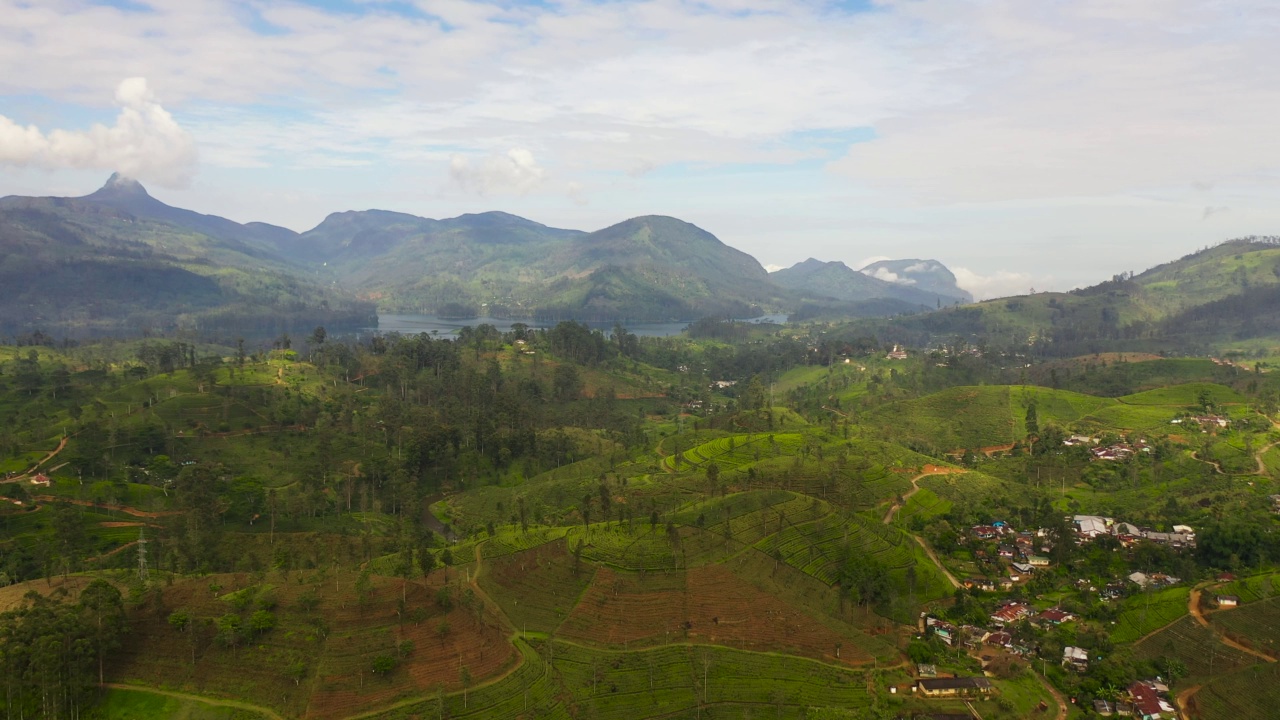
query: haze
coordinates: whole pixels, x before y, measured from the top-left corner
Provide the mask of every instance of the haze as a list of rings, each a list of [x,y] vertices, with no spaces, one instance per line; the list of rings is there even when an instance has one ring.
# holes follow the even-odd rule
[[[634,215],[668,214],[693,222],[771,266],[787,266],[811,256],[857,266],[875,256],[937,258],[955,269],[962,285],[980,297],[1089,284],[1126,270],[1138,270],[1229,237],[1274,231],[1280,218],[1280,150],[1270,127],[1280,107],[1280,85],[1271,71],[1280,10],[1266,2],[833,2],[516,2],[315,0],[311,2],[0,0],[0,195],[82,195],[99,186],[105,170],[137,177],[165,202],[223,216],[308,229],[333,211],[377,207],[437,218],[497,208],[558,227],[594,230]]]

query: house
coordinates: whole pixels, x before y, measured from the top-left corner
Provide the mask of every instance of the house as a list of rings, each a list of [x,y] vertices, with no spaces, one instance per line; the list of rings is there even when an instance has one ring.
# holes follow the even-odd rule
[[[1073,522],[1077,525],[1079,533],[1090,538],[1093,538],[1101,534],[1108,534],[1108,529],[1111,519],[1098,516],[1077,515],[1073,517]]]
[[[1093,701],[1093,708],[1095,713],[1104,717],[1109,717],[1115,714],[1116,709],[1114,704],[1105,700],[1098,699]]]
[[[931,632],[949,646],[954,646],[959,634],[957,628],[951,624],[933,617],[926,617],[926,630]]]
[[[991,646],[1006,648],[1012,647],[1013,641],[1011,634],[1003,631],[989,633],[984,639],[984,643]]]
[[[1042,611],[1036,618],[1039,621],[1057,625],[1074,620],[1074,615],[1070,613],[1057,608],[1053,608]]]
[[[1015,553],[1014,547],[1007,545],[1000,545],[998,548],[998,555],[1002,558],[1010,559],[1014,557]]]
[[[1220,608],[1230,608],[1237,607],[1240,602],[1238,596],[1228,595],[1217,595],[1215,598],[1216,605]]]
[[[1007,624],[1011,624],[1032,614],[1031,608],[1023,603],[1015,602],[1009,602],[991,615],[993,621],[1002,627]]]
[[[1118,537],[1129,536],[1133,538],[1138,538],[1142,537],[1142,530],[1135,525],[1125,522],[1119,522],[1114,525],[1111,532]]]
[[[1083,648],[1069,646],[1064,648],[1062,665],[1066,667],[1081,671],[1087,670],[1088,664],[1088,653]]]
[[[1158,720],[1177,717],[1176,710],[1163,694],[1167,692],[1167,687],[1152,681],[1136,681],[1129,686],[1128,692],[1132,700],[1133,710],[1133,716],[1142,720]]]
[[[1034,567],[1047,567],[1050,563],[1049,559],[1046,557],[1038,555],[1033,555],[1028,558],[1028,564]]]
[[[50,478],[42,473],[40,473],[31,478],[31,484],[36,485],[47,486],[51,484]]]
[[[922,663],[917,665],[917,673],[918,677],[931,679],[937,677],[937,669],[936,665],[930,664],[924,664]]]
[[[1034,569],[1030,564],[1015,562],[1010,565],[1011,567],[1020,574],[1024,575],[1032,573]]]
[[[1080,435],[1072,435],[1063,441],[1064,446],[1072,447],[1079,446],[1091,446],[1095,445],[1099,442],[1098,438]]]
[[[917,687],[920,693],[927,697],[964,697],[983,696],[991,694],[994,689],[990,681],[984,677],[956,677],[952,678],[921,679],[917,681]]]
[[[895,344],[892,351],[887,354],[885,359],[894,360],[904,360],[908,358],[908,354],[897,345]]]
[[[1144,588],[1152,583],[1152,578],[1141,572],[1135,572],[1128,575],[1128,580]]]

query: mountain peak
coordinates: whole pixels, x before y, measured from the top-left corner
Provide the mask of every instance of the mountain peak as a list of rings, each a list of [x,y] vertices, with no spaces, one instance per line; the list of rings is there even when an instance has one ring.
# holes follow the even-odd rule
[[[149,197],[148,193],[140,182],[115,171],[108,179],[102,188],[93,195],[109,195],[117,197]]]

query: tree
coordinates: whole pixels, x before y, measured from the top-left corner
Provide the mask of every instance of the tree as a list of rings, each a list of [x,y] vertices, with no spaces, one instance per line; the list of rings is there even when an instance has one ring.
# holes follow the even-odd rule
[[[215,621],[216,631],[215,639],[221,644],[225,646],[233,649],[233,654],[240,640],[242,622],[240,616],[234,613],[228,613],[221,616]]]
[[[277,622],[276,617],[273,613],[267,610],[258,610],[251,615],[249,622],[250,629],[256,636],[267,632],[274,628]]]
[[[79,599],[81,608],[87,613],[92,624],[91,639],[98,662],[99,685],[104,684],[104,674],[103,667],[105,654],[119,645],[119,636],[125,625],[124,607],[120,592],[113,586],[101,579],[95,579],[82,591]]]
[[[467,706],[467,694],[472,681],[472,677],[468,668],[464,665],[460,667],[459,674],[460,680],[463,686],[464,692],[464,710]]]

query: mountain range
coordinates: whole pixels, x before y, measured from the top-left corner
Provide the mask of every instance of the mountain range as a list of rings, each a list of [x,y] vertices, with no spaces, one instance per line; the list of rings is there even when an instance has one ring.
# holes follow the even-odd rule
[[[806,307],[842,317],[914,313],[970,299],[940,262],[907,260],[892,282],[836,264],[810,260],[771,276],[756,260],[688,222],[665,216],[639,216],[593,232],[554,228],[506,213],[490,212],[437,220],[381,210],[336,212],[303,234],[264,223],[241,223],[170,206],[154,198],[136,181],[114,174],[100,190],[79,198],[6,197],[0,200],[0,281],[9,291],[0,302],[0,332],[35,328],[86,333],[131,330],[273,333],[304,330],[322,323],[337,329],[371,326],[377,311],[423,312],[449,316],[633,322],[686,321],[705,316],[745,317]],[[929,272],[906,271],[924,263]]]

